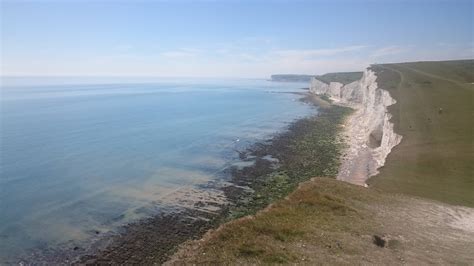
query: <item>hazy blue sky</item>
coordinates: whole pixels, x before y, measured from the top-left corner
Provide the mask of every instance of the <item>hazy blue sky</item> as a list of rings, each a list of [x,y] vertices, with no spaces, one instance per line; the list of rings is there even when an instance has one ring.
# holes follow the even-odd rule
[[[196,76],[265,77],[273,73],[321,73],[333,71],[345,71],[361,69],[371,63],[401,61],[473,58],[473,1],[286,1],[78,1],[21,1],[1,0],[1,71],[3,75],[69,75]]]

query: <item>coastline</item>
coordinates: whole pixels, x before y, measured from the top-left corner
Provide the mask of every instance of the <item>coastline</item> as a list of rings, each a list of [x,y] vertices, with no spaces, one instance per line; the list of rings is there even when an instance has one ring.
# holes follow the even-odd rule
[[[380,265],[385,264],[401,265],[440,264],[468,264],[472,262],[474,227],[472,221],[474,211],[471,207],[451,205],[428,198],[424,198],[377,189],[366,189],[366,180],[377,173],[394,147],[400,143],[402,137],[394,131],[394,127],[400,127],[392,119],[393,112],[395,101],[385,83],[383,88],[378,87],[374,79],[370,86],[357,84],[349,85],[350,92],[341,90],[344,86],[330,92],[330,99],[344,106],[350,106],[357,110],[344,121],[342,134],[350,141],[343,151],[344,156],[337,179],[316,176],[307,182],[303,182],[284,199],[276,201],[254,215],[249,215],[222,225],[217,230],[209,231],[202,239],[185,243],[166,265],[201,264],[248,264],[253,265],[283,263],[288,264],[346,264],[350,262],[358,264]],[[356,87],[372,95],[363,94],[352,98]],[[329,96],[325,93],[321,93],[322,99]]]
[[[239,157],[247,166],[230,168],[226,174],[231,178],[225,182],[214,182],[204,185],[204,189],[216,189],[222,191],[228,201],[224,202],[195,201],[194,208],[187,208],[173,212],[165,213],[125,226],[122,233],[112,237],[72,260],[73,263],[90,264],[99,263],[126,264],[163,263],[168,260],[171,255],[175,253],[180,245],[187,241],[200,238],[211,229],[215,229],[220,225],[244,216],[255,214],[272,203],[285,197],[295,189],[299,184],[317,175],[336,176],[339,166],[339,159],[343,146],[339,135],[343,118],[350,113],[350,108],[331,105],[311,93],[305,92],[296,94],[302,95],[301,101],[319,108],[319,112],[311,117],[303,118],[291,123],[287,130],[276,135],[269,140],[258,143],[243,151],[239,151]],[[204,211],[209,205],[214,211]],[[56,262],[64,261],[64,258],[59,258]]]
[[[303,102],[317,106],[319,114],[292,122],[287,130],[238,152],[242,163],[227,170],[224,182],[214,182],[202,185],[202,189],[219,190],[227,201],[210,200],[200,196],[185,210],[165,213],[127,226],[122,234],[111,239],[107,245],[72,262],[84,264],[167,264],[236,262],[243,263],[287,263],[302,260],[322,262],[311,254],[318,253],[325,262],[340,262],[340,255],[348,261],[354,258],[362,262],[375,263],[434,262],[428,255],[436,242],[437,261],[467,261],[468,250],[472,247],[472,209],[444,204],[428,200],[371,189],[365,189],[367,179],[376,174],[393,148],[400,143],[402,137],[395,132],[391,111],[396,101],[391,96],[391,91],[378,86],[376,73],[369,68],[360,80],[345,85],[332,83],[309,88],[311,92],[279,92],[299,94]],[[431,238],[426,241],[425,234],[434,235],[442,231],[449,239]],[[314,250],[309,253],[304,249],[310,245]],[[417,253],[424,254],[421,258],[410,255]],[[449,241],[457,238],[459,243]],[[298,248],[293,250],[296,240]]]
[[[208,241],[230,241],[221,232],[233,227],[231,234],[241,230],[234,225],[262,219],[269,211],[275,216],[256,232],[283,243],[290,242],[304,234],[286,223],[278,217],[279,212],[290,212],[301,207],[301,202],[310,205],[311,212],[330,211],[324,215],[341,216],[327,224],[323,221],[326,230],[341,229],[343,234],[349,233],[362,245],[370,243],[372,237],[388,242],[388,250],[409,257],[400,247],[400,243],[420,253],[426,252],[421,246],[432,247],[433,239],[424,242],[425,233],[433,235],[442,231],[452,239],[459,238],[464,246],[440,239],[439,261],[449,261],[449,254],[458,252],[460,259],[465,259],[467,247],[473,247],[467,236],[473,236],[472,209],[444,204],[424,199],[390,193],[376,189],[365,189],[367,179],[376,174],[393,148],[400,143],[402,137],[395,132],[391,112],[396,102],[391,96],[392,91],[378,87],[376,73],[369,68],[361,80],[346,85],[333,83],[311,87],[310,93],[297,92],[303,102],[317,106],[320,112],[313,116],[294,121],[286,130],[265,141],[259,142],[247,149],[238,151],[242,164],[228,169],[222,182],[213,182],[201,185],[202,190],[219,190],[227,201],[215,200],[199,196],[197,201],[189,201],[185,198],[196,195],[182,194],[186,201],[191,202],[186,209],[174,210],[125,226],[122,233],[107,239],[92,251],[73,259],[60,257],[48,262],[55,263],[105,264],[131,264],[180,263],[188,257],[205,257],[193,251],[201,252]],[[237,250],[227,249],[245,258],[244,263],[272,251],[246,246],[248,242],[242,242]],[[264,262],[294,262],[298,257],[284,255],[276,258],[265,258]],[[360,223],[360,228],[351,229],[337,221],[346,219]],[[346,243],[336,237],[327,249],[335,247],[341,250]],[[283,228],[269,229],[264,227],[283,223]],[[297,195],[301,192],[307,192],[309,199],[302,199]],[[371,246],[365,246],[364,252],[378,252]],[[372,255],[368,255],[373,263],[384,263]],[[291,221],[298,225],[306,226],[303,221]],[[422,219],[428,219],[427,225],[420,225]],[[322,229],[316,232],[322,235],[328,233]],[[421,226],[420,232],[412,230],[417,226]],[[299,210],[299,215],[304,215],[306,211]],[[328,261],[335,259],[326,254]],[[350,257],[353,250],[343,256]],[[363,253],[358,259],[365,261]],[[401,256],[394,258],[406,262]],[[218,259],[205,262],[218,263]],[[411,257],[412,262],[417,262],[417,258]],[[190,248],[195,250],[186,254]],[[304,221],[306,216],[299,216]],[[283,204],[286,209],[280,209]]]
[[[299,185],[315,176],[323,176],[335,178],[359,185],[365,185],[365,180],[369,177],[368,170],[373,162],[361,136],[354,137],[355,133],[361,133],[360,120],[367,112],[362,104],[345,101],[335,97],[322,97],[311,90],[306,92],[294,92],[301,96],[300,101],[315,106],[319,112],[315,115],[297,120],[289,125],[287,130],[266,141],[258,143],[243,151],[237,151],[244,166],[229,168],[225,175],[229,177],[225,182],[216,181],[202,185],[202,190],[219,190],[225,200],[217,200],[207,197],[196,197],[198,200],[187,200],[185,208],[166,211],[160,214],[125,226],[120,234],[107,237],[73,257],[72,262],[88,264],[104,263],[113,264],[135,264],[164,263],[174,254],[183,243],[203,237],[206,232],[217,228],[221,225],[245,216],[253,215],[275,202],[284,198],[296,189]],[[52,262],[70,261],[69,254],[65,257],[56,257]],[[348,180],[341,177],[342,173],[359,178]],[[194,192],[189,191],[180,196],[187,198]]]
[[[367,123],[359,123],[373,110],[367,110],[366,102],[334,96],[323,93],[317,94],[311,89],[307,92],[295,93],[302,96],[301,101],[319,108],[319,113],[314,116],[297,120],[289,126],[288,130],[267,141],[257,143],[247,150],[238,151],[240,159],[244,162],[250,162],[249,166],[229,168],[229,185],[212,184],[208,186],[222,191],[227,201],[223,203],[214,203],[215,212],[203,212],[195,208],[189,208],[179,212],[157,216],[127,226],[125,232],[111,241],[105,248],[96,250],[92,255],[83,256],[79,259],[79,263],[162,263],[175,253],[180,245],[187,241],[200,238],[208,231],[214,229],[227,222],[249,215],[254,215],[271,204],[285,197],[297,188],[299,184],[315,176],[333,177],[350,183],[366,186],[365,182],[382,165],[377,165],[374,159],[373,149],[380,147],[369,147],[371,132],[367,133]],[[375,73],[365,71],[361,79],[341,87],[348,86],[351,90],[371,87],[371,94],[378,93]],[[378,112],[376,116],[387,116],[386,105],[381,108],[376,107]],[[197,201],[194,207],[204,207],[209,203]],[[373,96],[365,94],[361,97]],[[354,83],[358,85],[355,89]]]

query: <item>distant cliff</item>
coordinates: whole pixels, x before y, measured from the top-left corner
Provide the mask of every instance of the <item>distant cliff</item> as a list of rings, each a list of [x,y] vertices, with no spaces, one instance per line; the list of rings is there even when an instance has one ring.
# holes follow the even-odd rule
[[[312,77],[314,77],[313,75],[309,75],[291,74],[274,74],[276,75],[271,75],[271,81],[280,82],[310,82]]]
[[[344,85],[348,84],[361,79],[364,72],[343,72],[341,73],[329,73],[322,75],[315,75],[293,74],[277,74],[271,75],[271,81],[280,82],[310,82],[312,78],[316,79],[327,84],[331,82],[338,82]]]

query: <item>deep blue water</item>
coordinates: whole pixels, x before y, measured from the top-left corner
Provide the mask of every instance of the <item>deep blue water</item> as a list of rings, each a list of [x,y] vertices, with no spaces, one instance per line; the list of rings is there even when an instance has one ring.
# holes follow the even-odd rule
[[[241,149],[284,129],[292,121],[315,111],[297,100],[298,95],[275,92],[298,91],[308,84],[274,83],[262,80],[166,80],[149,83],[132,83],[85,85],[46,85],[29,80],[27,86],[5,85],[1,88],[0,167],[0,262],[27,255],[31,250],[58,246],[91,239],[95,231],[106,232],[117,226],[143,216],[143,209],[176,188],[198,184],[217,178],[220,171],[237,160],[235,149]]]

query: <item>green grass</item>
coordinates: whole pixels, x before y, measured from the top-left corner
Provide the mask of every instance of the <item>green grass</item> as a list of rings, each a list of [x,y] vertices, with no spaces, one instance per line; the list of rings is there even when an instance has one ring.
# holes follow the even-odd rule
[[[332,103],[333,102],[328,95],[324,94],[319,96],[321,97],[320,98],[325,101],[329,103]]]
[[[380,87],[389,91],[398,102],[388,109],[393,116],[392,120],[395,125],[395,131],[403,136],[402,142],[393,149],[379,175],[369,180],[372,186],[388,191],[404,193],[433,199],[449,203],[474,207],[474,165],[473,122],[474,107],[473,103],[474,95],[474,60],[462,61],[424,62],[376,65],[372,67],[378,77],[377,81]]]
[[[328,178],[318,178],[302,185],[286,199],[278,201],[268,210],[260,213],[256,216],[233,221],[226,224],[219,230],[212,234],[193,256],[189,256],[179,263],[190,264],[218,264],[222,265],[235,264],[269,264],[282,263],[286,264],[300,262],[302,258],[307,257],[308,248],[314,249],[314,251],[335,254],[349,253],[353,252],[362,253],[366,251],[357,247],[358,243],[345,243],[344,249],[339,248],[341,234],[348,237],[357,238],[362,234],[370,233],[375,226],[375,222],[365,219],[370,215],[368,211],[359,206],[360,202],[369,202],[383,199],[379,198],[378,194],[357,186],[345,183]],[[318,258],[315,254],[312,259],[314,264]],[[304,243],[305,247],[302,251],[301,243]]]
[[[363,73],[364,72],[342,72],[340,73],[328,73],[323,75],[315,76],[315,78],[327,84],[331,82],[337,82],[341,83],[345,85],[353,82],[360,79],[362,77]]]

